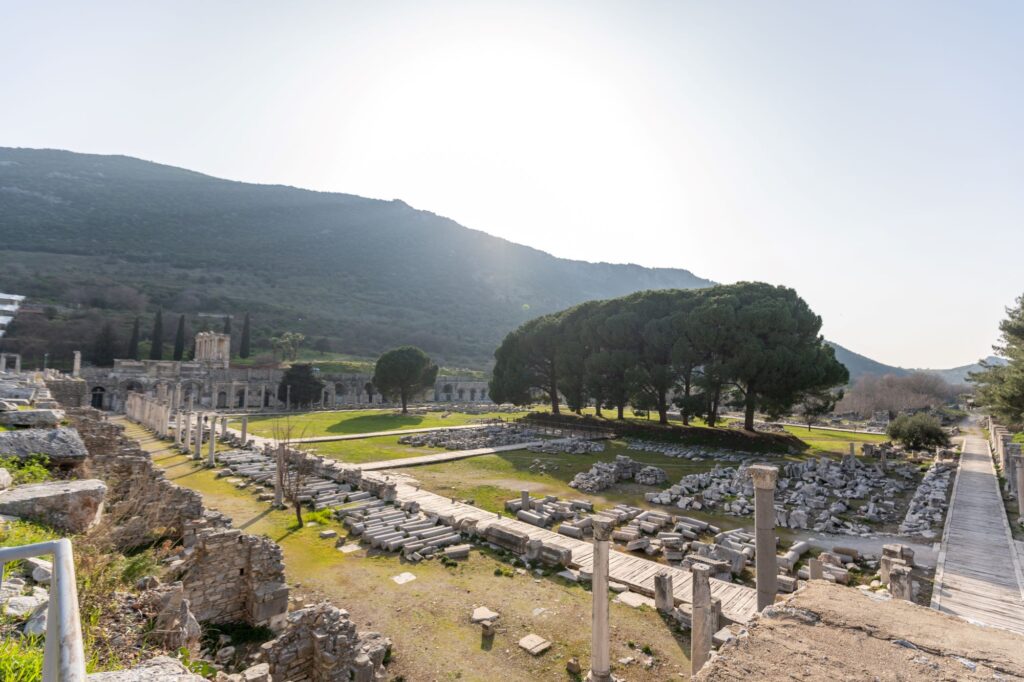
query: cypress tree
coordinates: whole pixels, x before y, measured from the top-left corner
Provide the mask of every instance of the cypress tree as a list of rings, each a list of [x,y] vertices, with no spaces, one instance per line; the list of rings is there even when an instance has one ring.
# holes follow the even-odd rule
[[[241,337],[239,355],[242,358],[248,358],[251,353],[250,322],[250,317],[248,311],[244,318],[243,327]]]
[[[162,310],[158,310],[154,323],[151,341],[150,360],[162,360],[163,355],[162,346],[163,339],[162,316]]]
[[[108,322],[103,325],[94,340],[92,352],[92,360],[98,366],[112,366],[117,353],[117,338],[112,324]]]
[[[140,322],[140,317],[135,317],[128,346],[127,354],[129,359],[139,360]]]
[[[227,315],[224,319],[224,325],[223,334],[231,334],[232,330],[231,320],[231,316]]]
[[[179,318],[175,339],[173,358],[175,361],[179,361],[183,359],[185,346],[185,315],[181,314]]]

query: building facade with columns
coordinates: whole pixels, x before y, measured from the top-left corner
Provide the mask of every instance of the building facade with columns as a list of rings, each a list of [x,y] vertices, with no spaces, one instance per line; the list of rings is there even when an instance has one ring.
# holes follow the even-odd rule
[[[115,360],[113,368],[81,368],[80,373],[87,383],[90,404],[97,409],[123,412],[129,393],[140,393],[168,400],[174,408],[203,407],[214,409],[282,409],[287,407],[285,399],[278,399],[278,390],[284,371],[276,368],[230,367],[226,349],[230,349],[230,336],[205,331],[196,337],[196,359],[187,361],[159,360]],[[325,385],[320,406],[333,407],[388,404],[372,384],[371,374],[320,375]],[[490,402],[487,382],[463,377],[439,376],[433,388],[428,389],[414,402]]]

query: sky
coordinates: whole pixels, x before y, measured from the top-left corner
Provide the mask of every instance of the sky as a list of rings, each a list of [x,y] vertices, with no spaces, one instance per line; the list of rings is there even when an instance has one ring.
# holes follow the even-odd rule
[[[237,180],[282,184],[404,201],[480,230],[568,258],[682,268],[718,282],[758,280],[791,286],[822,316],[827,338],[885,363],[909,367],[951,367],[988,355],[1005,308],[1024,292],[1024,2],[871,1],[539,2],[399,2],[61,2],[0,0],[0,146],[51,148],[134,156]]]

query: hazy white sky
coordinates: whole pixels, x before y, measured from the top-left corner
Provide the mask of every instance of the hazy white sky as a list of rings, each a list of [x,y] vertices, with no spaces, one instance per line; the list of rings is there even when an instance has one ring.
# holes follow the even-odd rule
[[[126,154],[230,178],[404,200],[478,229],[566,257],[684,268],[720,282],[754,279],[793,286],[823,317],[827,337],[880,361],[907,366],[960,366],[988,353],[1005,306],[1024,291],[1024,81],[1024,2],[759,2],[311,2],[0,2],[0,145]]]

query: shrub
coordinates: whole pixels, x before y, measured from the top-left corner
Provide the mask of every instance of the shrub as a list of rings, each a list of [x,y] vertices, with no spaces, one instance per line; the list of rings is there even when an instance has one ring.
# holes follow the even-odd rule
[[[22,638],[8,637],[0,641],[0,680],[7,682],[35,682],[42,679],[42,674],[44,651],[44,645],[42,637],[26,637]]]
[[[938,420],[924,413],[920,413],[912,416],[900,415],[888,425],[887,435],[892,439],[911,449],[920,449],[938,446],[944,446],[949,444],[949,437],[942,428]]]
[[[0,458],[0,468],[6,468],[11,475],[15,485],[44,482],[52,478],[48,466],[49,460],[47,456],[40,454],[33,454],[26,458],[12,457]]]

